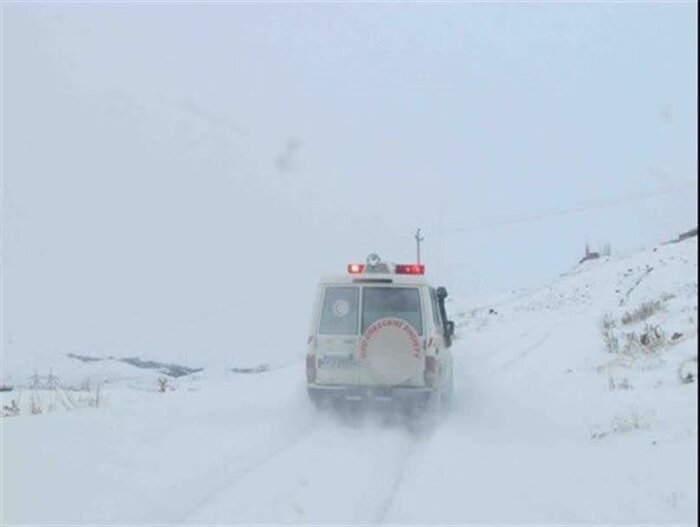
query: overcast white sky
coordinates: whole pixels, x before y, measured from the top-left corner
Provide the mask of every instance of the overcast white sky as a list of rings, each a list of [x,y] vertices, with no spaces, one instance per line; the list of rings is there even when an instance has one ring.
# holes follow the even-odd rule
[[[697,8],[695,3],[579,4],[316,4],[46,3],[2,3],[2,342],[4,356],[28,361],[47,350],[121,355],[171,350],[174,358],[195,363],[203,356],[235,361],[303,353],[311,299],[318,276],[339,271],[373,251],[396,262],[413,260],[415,228],[424,228],[424,255],[431,277],[461,298],[526,285],[568,270],[582,254],[584,244],[612,243],[613,250],[629,250],[662,240],[697,224]],[[468,228],[496,219],[559,209],[676,186],[680,191],[615,206],[490,228]]]

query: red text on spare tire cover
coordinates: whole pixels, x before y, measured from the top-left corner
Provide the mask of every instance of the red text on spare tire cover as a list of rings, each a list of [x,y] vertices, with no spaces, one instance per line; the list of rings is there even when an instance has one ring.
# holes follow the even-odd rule
[[[406,332],[411,342],[411,351],[415,357],[420,357],[420,339],[416,331],[411,324],[403,320],[396,318],[383,318],[376,321],[368,327],[362,336],[360,343],[360,357],[364,360],[367,356],[367,348],[369,342],[373,336],[384,328],[391,327],[397,328]]]

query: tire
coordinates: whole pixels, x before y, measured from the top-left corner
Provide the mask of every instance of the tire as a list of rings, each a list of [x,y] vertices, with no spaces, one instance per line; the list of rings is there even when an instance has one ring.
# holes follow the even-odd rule
[[[453,370],[451,365],[450,368],[445,385],[441,391],[440,404],[441,408],[440,408],[443,414],[449,414],[452,409],[453,399]]]
[[[310,401],[312,405],[317,411],[323,409],[325,405],[325,401],[323,399],[319,394],[309,390],[307,392]]]

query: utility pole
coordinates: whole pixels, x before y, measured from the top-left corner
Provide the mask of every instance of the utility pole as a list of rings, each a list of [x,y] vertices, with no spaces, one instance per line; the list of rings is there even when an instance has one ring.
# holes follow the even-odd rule
[[[420,263],[420,244],[424,239],[421,235],[421,230],[422,229],[418,228],[415,235],[416,242],[417,258],[417,262],[415,263]]]

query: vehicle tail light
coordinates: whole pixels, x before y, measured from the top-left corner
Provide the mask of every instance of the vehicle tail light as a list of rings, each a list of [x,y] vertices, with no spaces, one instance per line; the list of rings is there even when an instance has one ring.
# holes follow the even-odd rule
[[[426,385],[430,387],[434,386],[437,378],[438,368],[438,362],[435,356],[426,356],[425,361],[425,365],[424,376]]]
[[[306,355],[306,370],[307,382],[311,383],[315,382],[316,376],[316,355]]]
[[[425,274],[425,265],[421,264],[397,264],[395,267],[395,273],[398,274],[421,275]]]
[[[360,274],[364,272],[365,266],[364,264],[359,264],[355,263],[353,264],[349,264],[347,269],[349,274]]]

